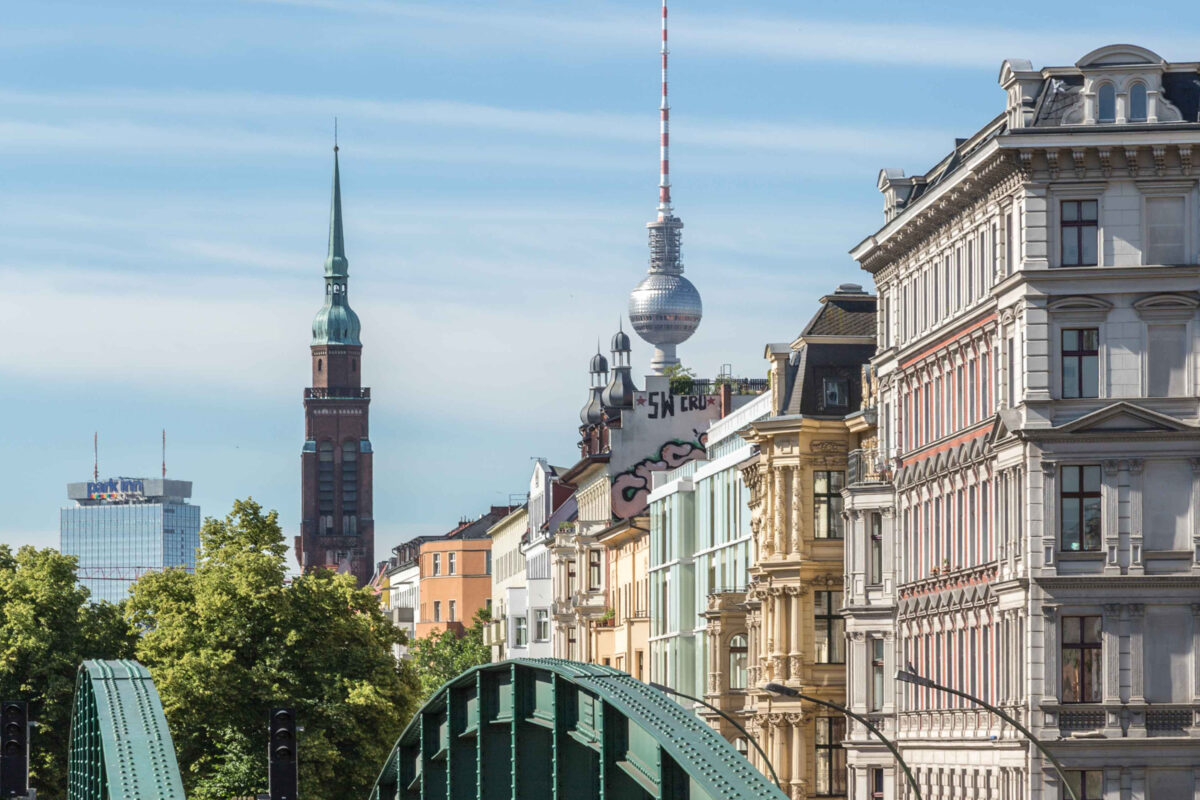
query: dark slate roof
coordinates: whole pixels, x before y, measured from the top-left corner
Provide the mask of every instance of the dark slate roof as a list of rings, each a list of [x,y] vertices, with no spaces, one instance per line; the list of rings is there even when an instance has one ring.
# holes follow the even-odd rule
[[[874,336],[876,332],[875,327],[876,299],[868,295],[843,295],[835,294],[826,298],[817,314],[808,324],[801,335],[806,336]]]
[[[1040,127],[1061,125],[1067,113],[1081,105],[1083,101],[1082,90],[1084,80],[1082,75],[1051,78],[1045,82],[1034,111],[1034,126]]]
[[[1200,122],[1200,73],[1177,73],[1169,72],[1163,74],[1162,80],[1163,94],[1180,112],[1184,122]]]
[[[847,291],[848,287],[841,287],[838,292],[821,298],[821,307],[805,328],[800,338],[827,336],[854,337],[863,339],[862,343],[835,343],[815,341],[802,341],[793,353],[786,368],[785,383],[785,397],[782,404],[782,413],[786,415],[799,414],[822,416],[843,416],[859,408],[862,400],[861,367],[875,354],[876,312],[876,297],[864,293]],[[825,378],[845,379],[848,391],[846,406],[826,406],[824,390]]]

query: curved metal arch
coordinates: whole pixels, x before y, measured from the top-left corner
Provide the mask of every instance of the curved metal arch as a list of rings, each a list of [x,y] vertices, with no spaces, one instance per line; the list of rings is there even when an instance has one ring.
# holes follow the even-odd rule
[[[83,662],[78,671],[70,731],[68,783],[68,800],[185,800],[176,755],[158,694],[147,670],[135,661],[89,661]]]
[[[436,800],[466,798],[485,800],[537,798],[576,800],[786,800],[786,796],[715,731],[677,703],[625,673],[612,668],[556,659],[518,659],[475,667],[443,685],[417,713],[395,744],[371,793],[370,800]]]

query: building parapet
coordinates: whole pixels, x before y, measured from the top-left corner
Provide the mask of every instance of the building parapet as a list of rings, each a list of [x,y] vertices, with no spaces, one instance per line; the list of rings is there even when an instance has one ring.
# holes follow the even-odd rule
[[[893,472],[891,466],[882,448],[876,447],[853,450],[848,454],[847,473],[847,485],[851,486],[863,484],[888,483],[892,482]]]

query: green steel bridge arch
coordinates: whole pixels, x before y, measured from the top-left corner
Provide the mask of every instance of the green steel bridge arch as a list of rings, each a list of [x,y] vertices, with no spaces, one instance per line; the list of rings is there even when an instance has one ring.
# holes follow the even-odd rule
[[[80,666],[77,677],[69,745],[68,800],[186,800],[179,772],[176,755],[158,694],[147,670],[135,661],[89,661]]]
[[[787,800],[786,795],[750,765],[726,740],[690,712],[660,692],[614,668],[555,659],[520,659],[475,667],[443,685],[410,722],[390,754],[368,800],[761,800]]]

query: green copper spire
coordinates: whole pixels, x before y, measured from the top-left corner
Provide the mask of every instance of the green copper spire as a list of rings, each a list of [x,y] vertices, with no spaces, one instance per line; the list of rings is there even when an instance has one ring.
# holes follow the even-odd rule
[[[335,159],[332,192],[328,257],[325,263],[326,275],[348,275],[348,261],[345,255],[342,218],[339,166],[338,161],[338,147],[335,143],[334,150]]]
[[[360,346],[360,321],[348,302],[348,261],[345,254],[342,218],[338,148],[335,142],[334,151],[335,158],[330,219],[329,248],[325,266],[325,303],[314,320],[312,345],[345,345]]]

